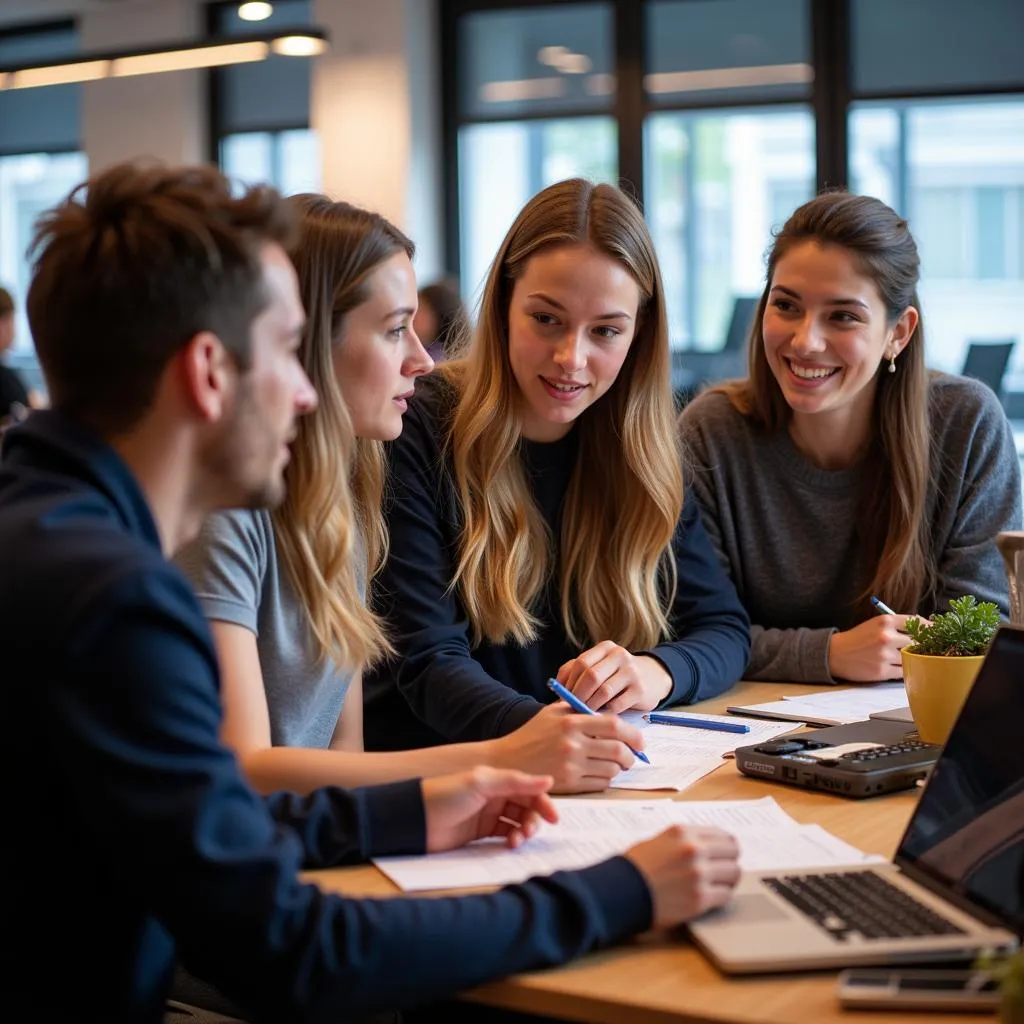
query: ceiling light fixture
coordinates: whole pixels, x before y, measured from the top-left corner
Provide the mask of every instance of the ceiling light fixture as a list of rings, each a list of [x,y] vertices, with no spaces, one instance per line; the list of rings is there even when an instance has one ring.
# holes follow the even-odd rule
[[[201,42],[184,42],[151,50],[84,55],[79,59],[52,64],[0,67],[0,90],[14,89],[92,81],[105,78],[214,67],[263,60],[273,53],[293,57],[313,57],[325,51],[327,43],[327,33],[317,28],[300,28],[235,38],[222,37]]]
[[[785,64],[711,69],[692,71],[650,73],[644,76],[644,88],[649,93],[657,94],[725,89],[805,84],[813,82],[814,70],[811,65],[804,63]]]
[[[10,72],[5,76],[0,74],[0,87],[8,89],[30,88],[39,86],[54,85],[93,80],[105,77],[109,70],[109,61],[103,60],[89,61],[29,68]]]
[[[273,5],[269,2],[261,2],[261,0],[253,0],[253,2],[245,2],[240,4],[237,11],[239,18],[246,21],[255,22],[266,20],[273,14]]]
[[[567,74],[584,74],[592,70],[592,62],[590,58],[583,53],[565,53],[554,65],[560,71]]]
[[[555,46],[546,46],[540,49],[537,54],[537,58],[540,63],[551,66],[555,66],[560,59],[569,52],[568,48],[564,46],[559,45]]]
[[[324,40],[307,35],[296,35],[290,34],[273,39],[270,45],[273,52],[277,54],[288,56],[309,57],[316,56],[323,52],[326,47]]]
[[[556,77],[498,81],[483,84],[479,91],[480,100],[485,103],[510,103],[544,99],[555,99],[564,96],[566,90],[565,79]]]

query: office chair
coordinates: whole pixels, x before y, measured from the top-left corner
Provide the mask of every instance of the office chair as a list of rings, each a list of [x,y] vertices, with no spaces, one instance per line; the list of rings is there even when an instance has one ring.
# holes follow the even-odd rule
[[[1004,397],[1003,382],[1015,345],[1015,339],[970,342],[960,375],[977,379],[989,386],[1002,401]]]
[[[722,347],[722,352],[737,352],[743,350],[748,339],[759,299],[755,297],[740,296],[735,298],[730,320]]]

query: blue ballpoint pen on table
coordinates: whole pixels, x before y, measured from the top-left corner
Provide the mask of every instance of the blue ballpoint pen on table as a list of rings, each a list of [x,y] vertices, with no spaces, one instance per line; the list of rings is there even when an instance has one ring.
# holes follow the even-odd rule
[[[692,718],[678,715],[666,715],[654,713],[644,715],[646,720],[653,724],[671,725],[733,733],[748,733],[750,729],[749,725],[744,724]]]
[[[879,613],[889,615],[893,615],[896,613],[885,604],[876,596],[873,595],[869,598],[870,602]]]
[[[581,713],[591,715],[599,714],[583,702],[554,678],[548,680],[547,686],[575,711]],[[647,764],[651,764],[648,758],[643,752],[631,749],[635,757]]]

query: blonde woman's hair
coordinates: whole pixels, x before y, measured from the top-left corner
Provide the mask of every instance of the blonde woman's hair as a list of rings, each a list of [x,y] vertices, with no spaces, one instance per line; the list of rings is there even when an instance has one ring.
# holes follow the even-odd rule
[[[929,376],[925,362],[923,317],[917,292],[920,260],[906,220],[878,199],[836,191],[822,194],[795,210],[776,237],[768,257],[766,281],[750,333],[747,380],[727,382],[713,389],[727,395],[735,408],[772,431],[786,430],[792,413],[765,355],[762,323],[777,264],[792,248],[808,242],[842,248],[851,254],[860,273],[873,281],[885,306],[890,327],[909,306],[919,312],[918,325],[898,358],[896,373],[890,373],[882,360],[877,371],[873,421],[874,431],[855,520],[867,573],[860,583],[859,603],[874,593],[893,608],[919,609],[937,589],[936,557],[925,512],[932,465],[928,410]]]
[[[316,411],[298,420],[298,432],[286,474],[286,501],[272,513],[279,550],[322,650],[320,654],[353,671],[392,652],[381,624],[360,596],[360,582],[366,587],[387,556],[387,536],[381,512],[386,467],[380,441],[357,438],[335,376],[333,349],[344,342],[345,316],[369,298],[368,277],[380,264],[398,253],[415,254],[412,241],[380,215],[320,195],[302,194],[288,199],[300,214],[300,236],[292,255],[308,320],[299,357],[320,399]],[[360,568],[365,554],[366,578],[360,581]]]
[[[670,547],[683,506],[683,478],[670,381],[670,359],[662,283],[653,245],[639,208],[617,187],[574,179],[555,184],[536,195],[519,214],[497,253],[486,282],[476,332],[464,358],[439,366],[439,372],[454,386],[458,397],[448,437],[462,521],[454,583],[467,611],[475,641],[530,643],[537,635],[536,603],[557,564],[561,619],[567,636],[580,648],[607,638],[634,650],[651,646],[669,634],[668,612],[676,589],[675,563]],[[564,245],[587,245],[625,267],[638,285],[641,297],[634,340],[618,376],[608,392],[578,417],[578,455],[564,500],[560,537],[553,538],[531,494],[521,456],[521,396],[508,359],[509,308],[514,285],[533,255]]]

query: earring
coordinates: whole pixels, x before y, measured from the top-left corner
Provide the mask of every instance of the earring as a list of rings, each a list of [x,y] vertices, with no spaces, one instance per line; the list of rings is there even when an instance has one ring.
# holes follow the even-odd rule
[[[895,357],[895,353],[890,356],[888,372],[892,374],[896,372]]]

